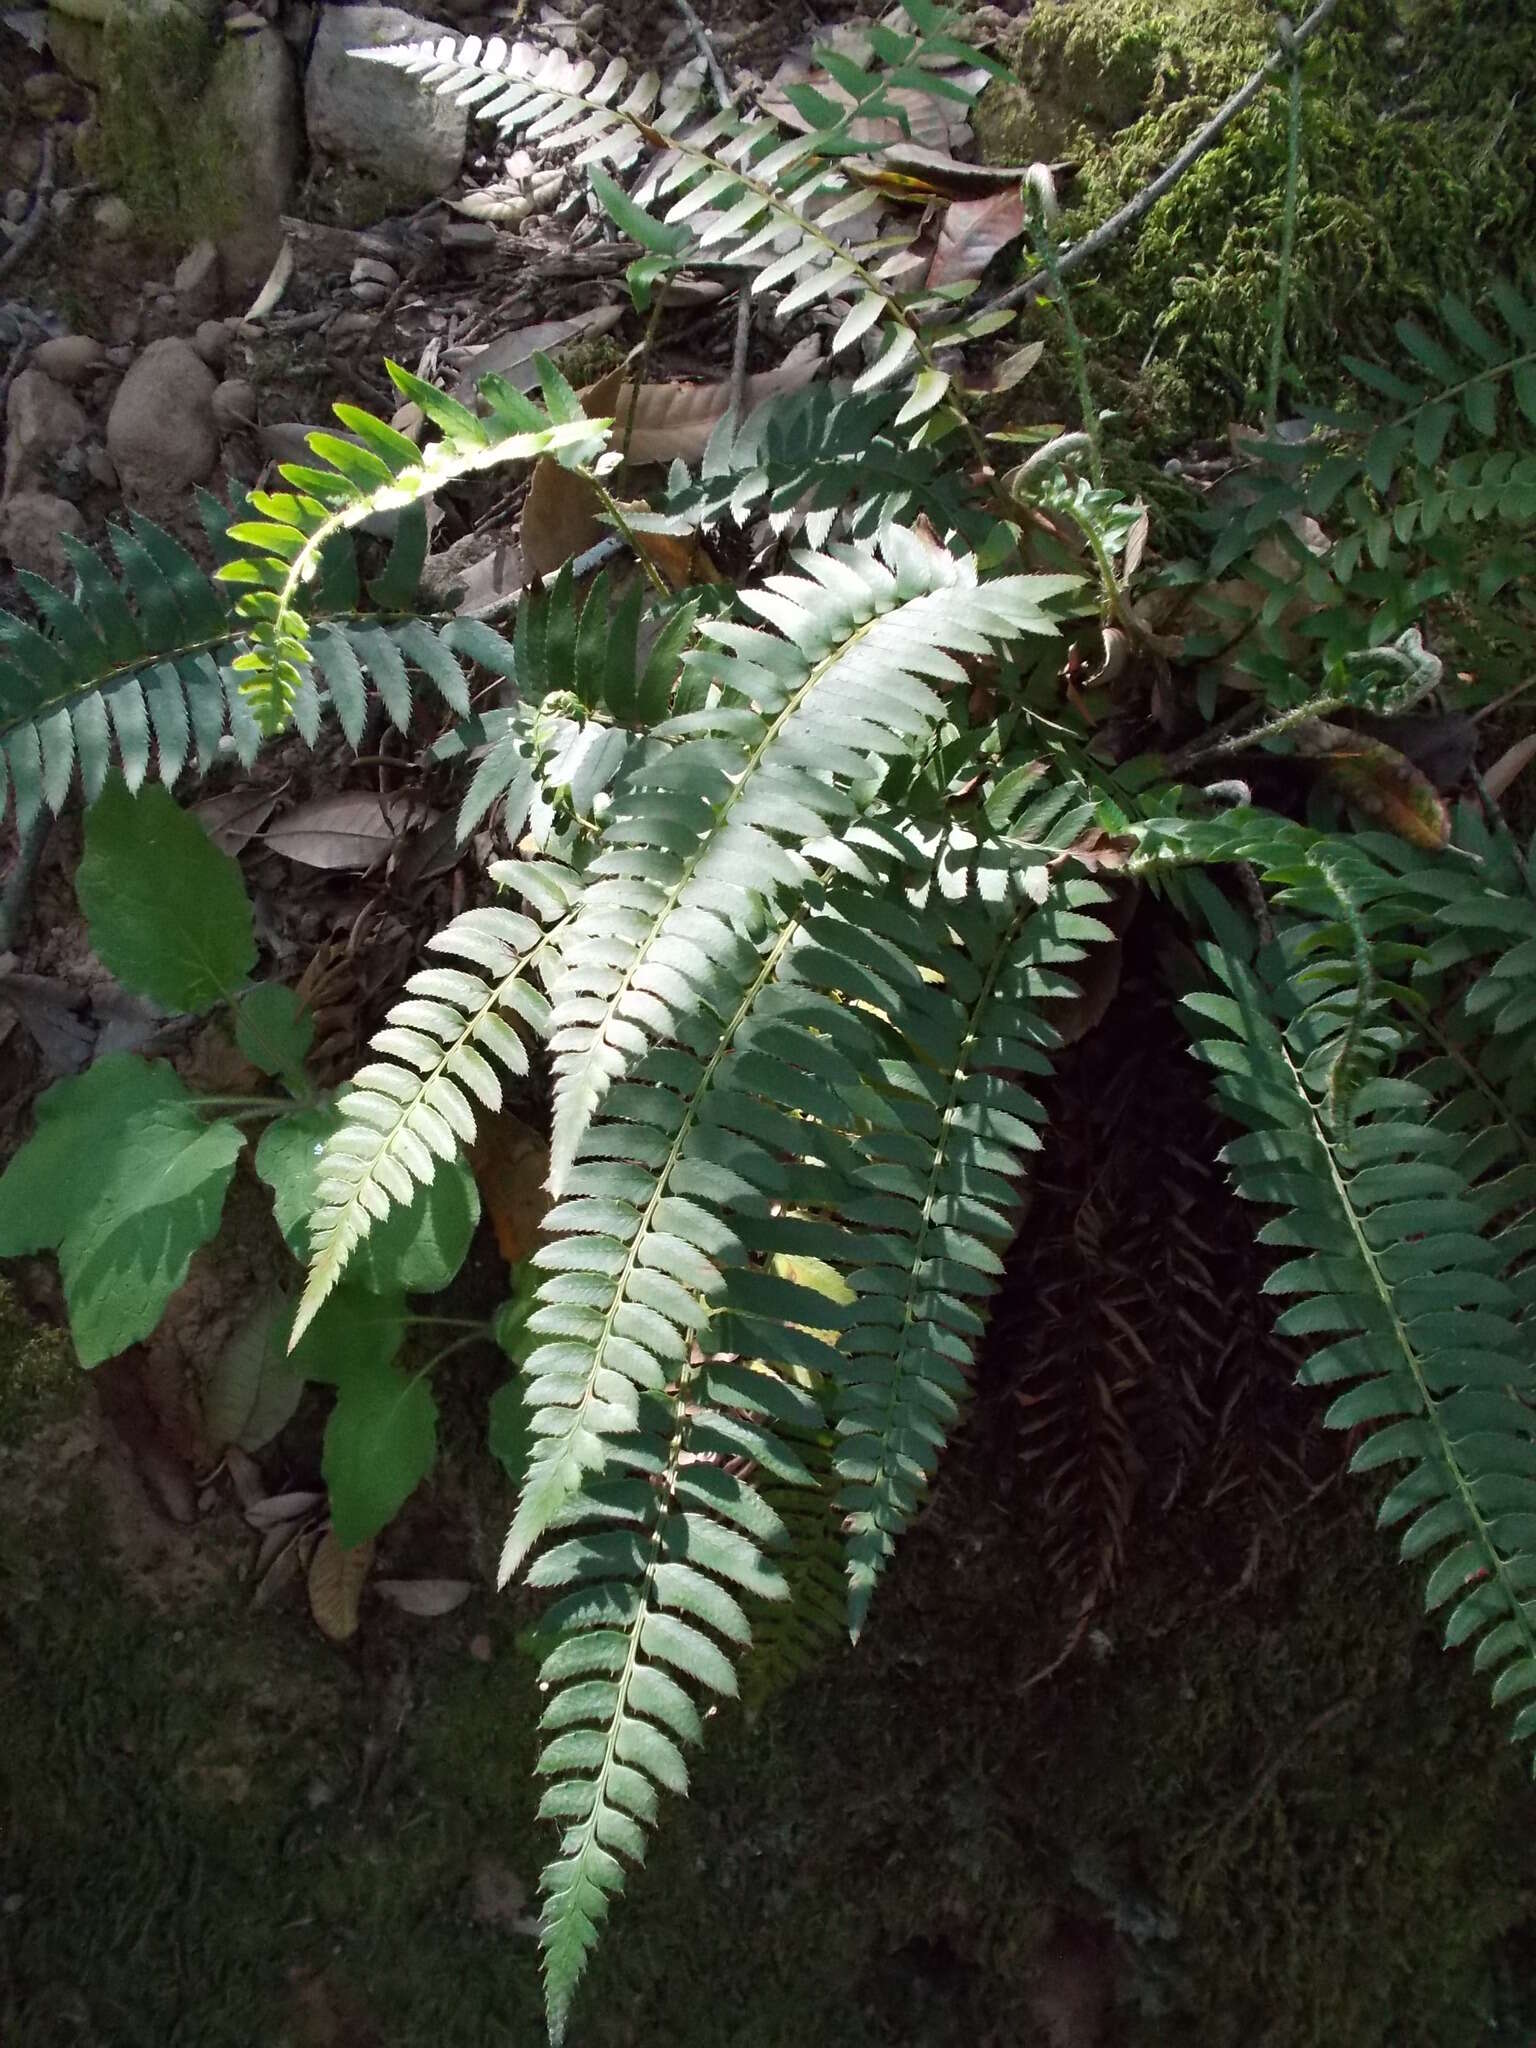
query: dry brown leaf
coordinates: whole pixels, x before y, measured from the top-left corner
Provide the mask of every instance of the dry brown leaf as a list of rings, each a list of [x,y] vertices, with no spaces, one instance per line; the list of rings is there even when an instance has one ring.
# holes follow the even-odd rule
[[[615,406],[612,445],[623,448],[631,406],[636,416],[629,442],[629,459],[636,464],[673,461],[696,462],[702,456],[712,431],[729,408],[730,394],[727,383],[692,384],[643,384],[636,404],[632,386],[625,386]],[[771,397],[800,390],[814,379],[821,363],[820,342],[812,335],[793,349],[778,369],[748,378],[743,397],[747,414]],[[601,417],[594,406],[587,407]]]
[[[945,211],[933,260],[926,281],[930,288],[980,277],[994,258],[1023,233],[1026,224],[1021,188],[1011,187],[994,194],[953,201]]]
[[[460,1579],[438,1578],[382,1579],[374,1581],[374,1592],[403,1613],[421,1618],[437,1618],[451,1613],[464,1603],[474,1590],[473,1582]]]
[[[332,1531],[327,1530],[317,1545],[310,1563],[307,1582],[311,1613],[323,1633],[333,1642],[345,1642],[357,1631],[360,1598],[372,1561],[374,1546],[373,1539],[347,1549],[337,1541]]]
[[[1430,851],[1443,850],[1450,840],[1451,823],[1449,808],[1425,775],[1405,755],[1383,741],[1324,720],[1309,720],[1295,731],[1296,752],[1315,763],[1326,781],[1362,814],[1411,845]]]
[[[286,785],[286,780],[275,789],[242,787],[207,798],[192,806],[193,812],[214,844],[226,854],[237,855],[266,821]]]
[[[367,870],[387,855],[399,841],[410,824],[427,826],[435,822],[435,812],[422,817],[402,799],[387,799],[375,791],[350,791],[309,801],[284,814],[265,834],[266,845],[282,856],[305,865],[334,870]]]
[[[599,518],[601,502],[592,484],[583,476],[546,455],[536,462],[524,507],[519,543],[527,573],[539,577],[551,575],[567,562],[596,544],[606,531]],[[591,418],[611,418],[625,374],[622,364],[580,394],[583,409]]]
[[[550,1199],[544,1187],[548,1172],[548,1147],[542,1136],[509,1112],[481,1120],[479,1134],[468,1156],[503,1256],[509,1264],[518,1264],[536,1246]]]
[[[1483,781],[1489,797],[1496,803],[1536,756],[1536,732],[1522,737],[1505,750],[1484,774]]]
[[[677,591],[699,584],[719,584],[725,580],[699,536],[642,533],[635,536],[641,551],[671,590]]]
[[[618,305],[603,305],[564,320],[540,322],[505,333],[483,348],[469,350],[450,395],[463,402],[473,395],[478,379],[494,371],[520,390],[531,390],[538,380],[532,360],[535,353],[549,354],[576,339],[595,337],[609,331],[622,317],[623,308]]]

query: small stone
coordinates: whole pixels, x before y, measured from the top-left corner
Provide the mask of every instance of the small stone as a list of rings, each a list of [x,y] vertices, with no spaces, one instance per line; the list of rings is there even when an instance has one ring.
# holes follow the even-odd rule
[[[219,437],[212,404],[216,381],[212,372],[184,339],[169,337],[150,344],[131,367],[114,399],[107,421],[107,447],[129,500],[151,512],[179,510],[186,490],[208,479],[218,459]]]
[[[216,387],[212,399],[213,418],[221,431],[227,433],[241,430],[255,424],[257,413],[257,397],[253,386],[245,380],[227,380]]]
[[[375,316],[363,310],[351,310],[338,313],[326,328],[327,339],[337,344],[373,330],[377,324]]]
[[[216,371],[222,369],[228,355],[231,339],[229,326],[221,320],[206,319],[200,322],[192,339],[192,347],[201,359]]]
[[[41,369],[29,366],[17,376],[9,394],[5,481],[6,495],[34,489],[51,481],[52,465],[87,434],[89,423],[83,410],[69,392]]]
[[[30,209],[30,199],[27,192],[18,188],[13,188],[6,191],[0,207],[6,221],[18,226],[26,217]]]
[[[43,492],[22,491],[11,494],[0,506],[0,555],[7,556],[16,569],[30,571],[58,585],[67,582],[72,565],[62,544],[64,534],[83,539],[86,525],[78,509],[62,498]]]
[[[63,74],[57,71],[38,71],[26,78],[22,85],[22,98],[29,108],[45,119],[56,118],[62,112],[69,93],[69,82]]]
[[[364,281],[350,286],[352,296],[365,305],[380,306],[389,298],[389,288],[379,283]]]
[[[49,201],[49,208],[52,219],[56,225],[66,224],[74,215],[76,208],[78,195],[68,190],[54,192]]]
[[[356,61],[355,50],[427,39],[444,33],[441,25],[385,5],[328,6],[322,10],[305,83],[305,116],[311,147],[384,179],[397,191],[433,198],[451,186],[461,167],[467,136],[467,111],[399,69]]]
[[[69,385],[79,382],[92,372],[106,365],[106,352],[99,340],[83,335],[67,334],[45,341],[32,354],[31,365],[59,383]]]
[[[605,7],[602,0],[592,0],[592,4],[582,9],[577,18],[577,27],[587,34],[596,34],[601,28],[605,18]]]
[[[468,1653],[474,1660],[488,1665],[493,1659],[493,1647],[489,1634],[479,1633],[472,1637],[468,1644]]]
[[[112,490],[118,489],[119,481],[115,467],[102,442],[94,441],[86,445],[85,454],[86,467],[93,481],[104,488]]]
[[[399,283],[399,274],[389,262],[367,256],[359,256],[353,263],[350,274],[350,282],[354,285],[366,281],[380,283],[391,289]]]
[[[92,210],[93,224],[107,240],[123,240],[132,232],[134,223],[131,209],[121,197],[110,193],[98,201]]]
[[[218,304],[219,292],[219,256],[214,241],[205,238],[197,242],[177,266],[173,282],[173,288],[179,311],[185,320],[197,322],[212,316]]]

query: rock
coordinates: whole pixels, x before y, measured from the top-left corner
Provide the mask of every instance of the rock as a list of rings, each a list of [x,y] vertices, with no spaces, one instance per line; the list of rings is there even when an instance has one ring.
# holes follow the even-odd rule
[[[216,371],[222,369],[228,354],[231,338],[229,326],[221,320],[203,319],[198,325],[191,344],[200,358]]]
[[[4,489],[7,497],[52,482],[53,464],[85,437],[90,427],[86,414],[69,392],[41,369],[29,366],[18,375],[10,390],[7,414],[8,428]]]
[[[225,137],[239,167],[240,220],[218,238],[222,292],[227,301],[248,301],[266,279],[282,243],[281,215],[289,208],[299,177],[304,151],[299,90],[293,56],[277,30],[266,26],[253,33],[226,40],[219,52],[204,96],[203,117],[213,132]]]
[[[94,371],[107,365],[106,351],[101,342],[89,336],[68,334],[45,341],[33,353],[30,365],[62,385],[75,384]]]
[[[67,224],[75,213],[78,195],[68,189],[52,193],[49,202],[49,209],[53,222],[60,226]]]
[[[178,265],[174,275],[173,288],[178,310],[185,321],[196,322],[212,316],[219,302],[219,253],[214,243],[207,238],[197,241]]]
[[[257,402],[255,388],[245,380],[228,380],[219,384],[213,393],[212,404],[213,417],[220,430],[226,433],[238,431],[255,424],[257,414]]]
[[[30,571],[60,585],[68,581],[72,567],[61,542],[64,534],[83,539],[86,525],[78,509],[63,499],[42,492],[22,491],[9,496],[0,506],[0,555],[7,556],[16,569]]]
[[[432,197],[447,189],[460,171],[467,135],[467,112],[399,70],[356,60],[349,52],[444,34],[442,27],[390,6],[327,7],[322,13],[305,84],[306,123],[311,147],[387,180],[393,189]]]
[[[22,85],[22,97],[29,109],[44,119],[55,119],[62,114],[70,89],[68,79],[59,71],[38,71],[26,78]]]
[[[9,224],[18,225],[25,219],[30,209],[30,200],[27,192],[18,188],[13,188],[6,191],[0,205],[0,212]]]
[[[184,339],[169,337],[152,343],[133,364],[114,399],[107,423],[107,447],[128,499],[150,512],[178,510],[185,491],[209,478],[218,458],[219,436],[213,413],[214,375]]]
[[[92,211],[92,221],[99,233],[108,240],[123,240],[132,232],[134,223],[132,213],[126,202],[115,194],[109,194],[97,202]]]

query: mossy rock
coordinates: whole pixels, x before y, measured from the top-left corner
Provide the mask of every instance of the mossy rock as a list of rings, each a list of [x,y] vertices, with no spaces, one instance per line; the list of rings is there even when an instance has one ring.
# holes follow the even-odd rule
[[[1392,321],[1453,291],[1475,300],[1488,280],[1528,264],[1536,230],[1536,107],[1528,88],[1536,69],[1536,12],[1507,0],[1347,0],[1306,52],[1300,206],[1286,344],[1291,395],[1325,403],[1339,391],[1341,345],[1358,354],[1389,346]],[[1286,93],[1282,83],[1254,103],[1145,220],[1072,285],[1079,318],[1094,349],[1134,382],[1145,363],[1162,373],[1142,394],[1141,427],[1150,442],[1221,431],[1229,417],[1252,412],[1263,379],[1274,312],[1286,166]],[[1005,52],[1021,84],[989,92],[978,113],[978,141],[992,161],[1071,160],[1079,167],[1066,193],[1071,233],[1082,234],[1147,185],[1273,49],[1273,11],[1254,0],[1042,0]]]

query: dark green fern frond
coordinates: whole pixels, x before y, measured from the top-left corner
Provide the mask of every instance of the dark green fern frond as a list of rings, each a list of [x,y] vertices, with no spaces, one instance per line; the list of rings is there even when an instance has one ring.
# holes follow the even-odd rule
[[[377,1058],[359,1070],[340,1102],[341,1125],[328,1142],[317,1175],[316,1206],[310,1221],[311,1267],[290,1340],[295,1344],[339,1278],[350,1255],[376,1222],[433,1180],[439,1160],[452,1160],[476,1137],[475,1103],[494,1114],[503,1100],[497,1066],[516,1077],[527,1072],[527,1054],[518,1024],[539,1035],[547,1024],[548,1004],[533,982],[549,974],[549,961],[579,891],[578,877],[557,863],[493,862],[490,879],[523,900],[535,915],[496,906],[464,912],[428,942],[431,950],[468,966],[427,967],[415,974],[370,1045]]]
[[[928,678],[947,685],[966,680],[956,654],[984,655],[1013,636],[1057,630],[1043,607],[1076,579],[1014,576],[978,583],[974,565],[895,527],[882,538],[884,561],[851,547],[799,558],[800,571],[741,593],[741,602],[779,633],[716,619],[703,628],[720,649],[688,657],[702,705],[653,729],[674,745],[638,764],[616,790],[555,990],[551,1040],[556,1080],[551,1182],[558,1191],[593,1111],[648,1044],[670,1033],[696,995],[697,962],[706,959],[715,999],[742,952],[733,927],[763,901],[792,900],[809,872],[800,842],[847,823],[874,799],[882,762],[913,752],[936,727],[944,709]]]
[[[755,1718],[770,1699],[817,1666],[845,1638],[846,1604],[841,1517],[836,1508],[837,1479],[832,1466],[833,1435],[827,1430],[810,1437],[784,1433],[785,1444],[800,1457],[815,1482],[814,1487],[788,1484],[770,1474],[759,1475],[754,1482],[763,1501],[783,1523],[788,1540],[774,1559],[784,1577],[786,1597],[777,1601],[753,1600],[747,1606],[753,1641],[741,1677],[741,1699],[748,1718]]]
[[[355,439],[317,432],[307,438],[319,466],[280,464],[287,492],[253,492],[248,503],[260,518],[238,520],[227,528],[227,537],[247,552],[220,565],[219,578],[242,592],[237,607],[248,644],[233,662],[252,715],[263,733],[279,732],[292,717],[317,659],[332,689],[355,703],[360,682],[351,639],[330,634],[312,646],[304,602],[304,588],[318,576],[329,544],[372,518],[419,505],[437,490],[474,473],[550,453],[569,463],[596,457],[605,443],[607,423],[588,420],[557,373],[546,367],[546,392],[563,416],[554,420],[498,377],[482,380],[483,418],[391,362],[386,366],[397,387],[440,429],[442,438],[422,448],[363,410],[338,404],[337,416]],[[409,705],[409,689],[398,645],[381,632],[366,643],[373,673],[388,706],[392,690],[397,710]],[[455,665],[433,666],[432,637],[408,622],[395,629],[440,687]],[[460,703],[449,680],[450,703],[467,713],[467,699]]]
[[[1477,1643],[1477,1668],[1496,1671],[1496,1704],[1536,1689],[1536,1393],[1512,1270],[1528,1259],[1533,1241],[1528,1219],[1536,1199],[1536,1171],[1529,1164],[1481,1183],[1477,1141],[1437,1118],[1434,1095],[1414,1079],[1377,1077],[1354,1095],[1352,1127],[1341,1133],[1285,1038],[1294,999],[1284,987],[1267,987],[1231,953],[1207,946],[1202,953],[1220,991],[1192,993],[1185,1004],[1204,1032],[1198,1049],[1218,1070],[1217,1097],[1248,1132],[1224,1150],[1239,1193],[1278,1211],[1258,1235],[1299,1253],[1269,1277],[1268,1291],[1297,1297],[1276,1325],[1289,1338],[1322,1338],[1303,1374],[1313,1384],[1357,1383],[1335,1399],[1326,1419],[1335,1426],[1378,1425],[1354,1456],[1357,1471],[1403,1462],[1410,1468],[1382,1504],[1383,1524],[1410,1523],[1400,1545],[1407,1559],[1439,1553],[1426,1589],[1431,1609],[1452,1602],[1446,1644]],[[1536,1702],[1515,1717],[1515,1739],[1536,1736]]]
[[[369,59],[398,66],[540,151],[572,150],[578,163],[624,167],[655,151],[634,193],[642,206],[669,199],[664,226],[688,222],[698,257],[752,270],[753,293],[788,287],[779,309],[784,316],[834,298],[852,301],[832,338],[834,356],[880,326],[885,346],[853,388],[867,391],[918,372],[898,421],[919,422],[946,398],[953,379],[935,352],[1008,325],[1012,315],[995,311],[918,327],[950,311],[967,286],[903,292],[898,280],[916,268],[911,251],[918,229],[878,223],[881,193],[849,172],[864,145],[858,123],[893,119],[906,125],[896,93],[915,90],[969,102],[971,92],[931,67],[938,58],[975,65],[977,52],[947,35],[950,15],[921,5],[924,29],[912,37],[883,24],[870,32],[877,64],[868,74],[834,52],[819,52],[844,97],[839,105],[807,85],[790,85],[785,91],[810,132],[787,136],[773,120],[723,109],[699,117],[697,90],[678,86],[666,92],[653,72],[627,86],[628,67],[615,59],[598,78],[594,66],[520,44],[448,36],[366,52]]]
[[[983,541],[989,522],[963,487],[942,447],[910,447],[890,432],[901,401],[888,392],[854,396],[815,384],[800,392],[771,398],[739,424],[728,414],[713,432],[696,476],[675,463],[668,485],[665,513],[683,529],[764,520],[776,536],[803,530],[811,547],[823,547],[840,527],[851,538],[872,541],[888,523],[910,524],[924,514],[940,533],[957,532],[971,546]],[[668,521],[641,519],[642,526]]]

